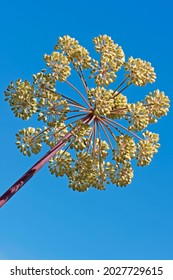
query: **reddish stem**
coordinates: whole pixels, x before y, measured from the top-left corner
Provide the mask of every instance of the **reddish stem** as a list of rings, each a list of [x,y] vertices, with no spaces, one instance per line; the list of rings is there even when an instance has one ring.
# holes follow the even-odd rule
[[[25,183],[31,179],[50,159],[55,155],[57,151],[58,151],[66,144],[67,140],[71,138],[73,133],[69,132],[51,149],[35,164],[19,179],[0,197],[0,208],[16,193],[19,189],[23,187]],[[92,114],[88,114],[87,116],[83,118],[83,124],[85,124],[90,123],[90,122],[92,119]],[[80,127],[77,128],[80,129]]]

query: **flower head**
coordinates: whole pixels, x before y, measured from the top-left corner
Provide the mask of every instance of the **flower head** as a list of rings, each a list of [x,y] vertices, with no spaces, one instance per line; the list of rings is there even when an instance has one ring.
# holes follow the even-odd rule
[[[33,76],[33,83],[19,81],[10,84],[5,93],[7,99],[16,117],[28,120],[33,114],[37,114],[38,121],[44,123],[42,128],[29,127],[21,130],[17,133],[17,146],[22,153],[29,156],[33,153],[39,153],[43,144],[47,144],[51,149],[52,157],[49,161],[49,173],[59,176],[67,175],[69,179],[69,187],[74,190],[85,191],[92,187],[103,191],[107,184],[111,183],[121,187],[125,186],[131,183],[133,177],[132,160],[136,160],[137,165],[142,166],[148,165],[159,148],[159,135],[146,130],[151,123],[155,122],[161,117],[166,115],[169,109],[169,99],[162,91],[156,90],[152,93],[151,92],[142,100],[130,103],[124,92],[133,84],[137,86],[144,86],[155,81],[156,75],[153,68],[149,62],[131,57],[125,63],[125,56],[122,48],[106,35],[101,35],[94,38],[95,50],[101,55],[98,61],[90,57],[88,50],[79,44],[77,40],[67,35],[59,38],[54,51],[51,55],[44,55],[47,68]],[[60,82],[67,84],[82,101],[78,101],[61,92],[62,86],[58,87]],[[83,91],[79,90],[68,78],[75,70],[83,86]],[[126,79],[116,86],[115,81],[118,71],[124,65]],[[112,88],[106,87],[111,84]]]
[[[106,86],[115,81],[116,77],[116,72],[121,68],[124,63],[125,59],[125,56],[123,51],[121,47],[114,43],[114,41],[109,36],[105,35],[101,35],[99,36],[94,38],[93,41],[95,45],[96,52],[100,53],[100,62],[97,61],[93,59],[92,62],[92,66],[91,77],[95,77],[95,81],[98,86]]]
[[[146,60],[142,60],[139,58],[135,59],[131,56],[125,64],[124,63],[125,70],[129,71],[129,74],[127,75],[130,79],[130,82],[138,86],[144,86],[148,83],[151,83],[155,82],[156,76],[154,69],[151,65],[151,63],[144,61]]]
[[[10,84],[5,92],[5,96],[6,96],[5,100],[8,101],[16,117],[17,117],[28,120],[33,114],[37,112],[37,102],[34,93],[34,87],[30,85],[30,83],[26,80],[22,82],[22,81],[23,80],[19,79],[15,82],[17,83],[11,82],[11,84]]]

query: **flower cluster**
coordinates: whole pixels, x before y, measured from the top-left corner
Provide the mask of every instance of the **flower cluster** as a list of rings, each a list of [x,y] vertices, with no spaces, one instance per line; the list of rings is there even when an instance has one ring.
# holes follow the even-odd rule
[[[50,173],[58,177],[59,176],[64,176],[71,167],[71,164],[73,160],[69,152],[68,152],[64,150],[59,150],[56,154],[52,159],[50,159],[48,168],[49,168]]]
[[[144,86],[148,83],[152,83],[155,82],[156,76],[154,69],[151,65],[151,63],[144,61],[146,60],[142,60],[139,58],[135,59],[131,56],[128,60],[124,65],[125,70],[129,71],[129,74],[125,75],[130,78],[130,82],[137,86]]]
[[[36,154],[39,153],[42,147],[42,138],[41,129],[39,128],[35,129],[34,127],[28,127],[26,130],[25,128],[23,129],[18,131],[17,135],[16,133],[16,137],[17,141],[16,144],[20,151],[21,152],[25,155],[31,156],[32,153]]]
[[[136,151],[136,146],[134,141],[132,137],[128,135],[121,135],[116,137],[117,143],[117,148],[113,153],[114,157],[112,158],[118,163],[125,163],[126,161],[130,161],[131,159],[135,157]]]
[[[128,107],[127,105],[129,115],[126,116],[126,118],[130,124],[131,125],[127,128],[130,130],[133,130],[137,132],[137,131],[142,130],[148,126],[149,122],[149,113],[147,109],[147,107],[143,106],[143,103],[139,102],[135,103],[137,104],[131,103],[133,104],[128,104]]]
[[[128,103],[127,98],[126,96],[120,93],[121,94],[118,94],[114,99],[113,97],[114,103],[111,113],[109,115],[110,118],[113,119],[120,119],[124,117],[126,115],[127,111],[127,107]]]
[[[38,120],[42,120],[49,125],[52,126],[56,125],[57,122],[61,123],[62,122],[66,119],[66,115],[68,111],[69,110],[67,101],[62,99],[60,94],[58,94],[51,92],[47,91],[39,100],[38,107],[38,112],[39,112],[38,116]]]
[[[32,87],[28,81],[21,82],[23,81],[19,78],[15,83],[13,82],[10,84],[5,92],[5,96],[6,96],[5,100],[8,101],[16,117],[23,118],[21,119],[26,120],[28,119],[34,114],[37,112],[37,103],[36,99],[34,95],[34,90],[33,85]]]
[[[151,161],[153,157],[154,154],[158,152],[158,149],[160,146],[159,142],[158,144],[159,139],[159,135],[155,133],[152,133],[147,130],[143,133],[143,135],[145,138],[144,140],[140,140],[137,145],[137,153],[136,157],[137,161],[137,165],[144,166],[148,165]]]
[[[131,183],[134,173],[132,168],[130,162],[126,161],[124,163],[120,163],[112,164],[111,162],[107,162],[106,165],[105,172],[110,180],[112,184],[116,184],[116,186],[124,187],[125,186]]]
[[[45,127],[44,130],[44,134],[43,139],[46,144],[51,147],[51,148],[55,146],[57,142],[61,140],[66,135],[68,131],[64,123],[61,123],[57,122],[54,126],[50,128],[51,127]]]
[[[118,186],[122,187],[127,185],[130,184],[134,175],[133,169],[132,168],[130,162],[125,162],[125,163],[121,165],[123,166],[118,165],[118,167],[115,174],[116,174],[115,179],[116,180],[112,182],[114,183]]]
[[[87,137],[89,134],[91,130],[91,128],[90,126],[86,124],[87,125],[82,125],[81,122],[78,122],[76,125],[76,126],[81,128],[77,129],[76,128],[76,127],[71,130],[71,132],[73,136],[73,141],[71,141],[70,146],[71,150],[72,149],[74,148],[77,151],[84,150],[87,146],[88,148],[89,143],[89,139]]]
[[[80,46],[78,41],[71,37],[67,35],[63,37],[61,37],[59,38],[57,43],[55,47],[55,50],[61,50],[67,56],[68,60],[72,62],[75,67],[76,68],[80,66],[81,67],[84,69],[88,69],[91,65],[91,59],[89,55],[89,52],[84,47]]]
[[[150,92],[146,97],[144,103],[147,108],[148,108],[149,116],[149,121],[150,123],[155,122],[157,122],[157,118],[159,118],[166,115],[169,110],[169,106],[170,101],[167,95],[166,97],[163,91],[161,93],[159,90],[155,90],[154,93]]]
[[[93,185],[93,182],[95,182],[96,175],[98,175],[96,170],[95,167],[97,164],[95,159],[93,159],[91,155],[86,152],[82,153],[83,152],[79,152],[77,155],[77,160],[76,160],[74,168],[72,168],[68,171],[69,183],[69,187],[73,189],[74,190],[82,191],[86,191],[89,187]]]
[[[95,81],[97,85],[102,86],[106,86],[115,81],[116,77],[116,73],[121,67],[124,63],[125,59],[124,53],[121,47],[114,43],[114,41],[109,36],[105,35],[101,35],[99,36],[94,38],[93,41],[95,45],[95,48],[97,52],[101,53],[100,63],[97,61],[93,59],[92,61],[93,65],[93,68],[91,72],[91,77],[95,77]]]
[[[88,92],[88,96],[91,103],[92,104],[94,105],[94,111],[95,115],[103,115],[105,116],[110,114],[114,107],[114,103],[113,92],[112,90],[107,90],[103,87],[98,87],[94,88],[91,88],[90,92],[89,90]]]
[[[131,57],[125,63],[125,56],[122,48],[106,35],[101,35],[94,38],[95,49],[100,58],[98,61],[90,57],[88,50],[81,46],[77,40],[67,35],[59,38],[54,50],[51,55],[44,56],[47,68],[34,75],[32,82],[19,80],[11,83],[5,92],[6,99],[9,103],[16,117],[27,120],[37,113],[37,120],[42,123],[42,128],[27,127],[17,132],[17,148],[25,155],[37,154],[41,149],[43,143],[51,147],[51,158],[48,166],[50,173],[59,176],[67,175],[69,179],[69,187],[74,190],[85,191],[92,187],[103,191],[107,185],[111,183],[121,187],[125,186],[131,183],[134,174],[131,161],[136,160],[137,166],[145,166],[149,164],[159,147],[159,135],[146,130],[149,125],[168,113],[170,100],[163,92],[156,89],[153,93],[149,92],[143,100],[131,103],[124,93],[132,84],[140,87],[155,81],[156,75],[150,63],[140,59]],[[75,99],[60,92],[63,87],[59,85],[61,81],[70,87],[79,98]],[[82,90],[78,89],[74,84],[68,80],[73,71],[77,73],[82,85]],[[125,70],[125,79],[118,85],[114,84],[118,71],[123,65]]]
[[[91,152],[93,153],[82,152],[78,152],[77,155],[77,159],[74,166],[66,172],[69,179],[70,184],[69,185],[73,190],[84,191],[85,191],[91,186],[96,188],[100,190],[105,189],[105,185],[104,184],[106,181],[105,164],[104,160],[108,154],[107,151],[109,149],[107,143],[104,141],[99,140],[101,139],[96,139],[95,146],[95,150]]]
[[[121,47],[114,43],[114,41],[109,36],[105,35],[101,35],[101,36],[96,37],[93,39],[94,45],[95,43],[95,48],[97,52],[101,53],[101,60],[100,58],[101,65],[105,63],[106,63],[109,65],[110,69],[116,72],[120,69],[123,64],[125,60],[124,52],[123,51]]]
[[[33,75],[33,82],[35,90],[35,93],[36,97],[40,97],[44,95],[46,92],[50,92],[51,89],[54,93],[56,91],[55,88],[56,79],[55,78],[52,74],[53,73],[45,73],[46,71],[44,68],[42,71],[38,73]],[[49,90],[46,89],[48,88]]]
[[[54,52],[50,55],[45,55],[44,58],[47,64],[47,66],[50,66],[52,68],[53,72],[53,74],[57,80],[61,81],[65,81],[66,79],[70,74],[71,67],[70,69],[69,64],[70,64],[69,62],[66,56],[65,57],[62,53]]]

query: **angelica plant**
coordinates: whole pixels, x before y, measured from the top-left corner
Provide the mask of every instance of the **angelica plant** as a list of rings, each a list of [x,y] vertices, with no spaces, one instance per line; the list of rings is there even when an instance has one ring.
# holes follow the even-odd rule
[[[111,183],[121,187],[126,186],[131,183],[134,173],[131,163],[134,159],[139,167],[149,165],[154,155],[159,149],[159,135],[148,131],[148,126],[167,114],[169,107],[169,98],[161,91],[157,89],[153,92],[149,92],[144,99],[131,104],[128,100],[128,95],[132,94],[129,89],[133,86],[142,87],[155,82],[156,74],[151,64],[143,59],[130,57],[126,61],[123,49],[107,35],[101,35],[93,39],[95,49],[99,56],[99,60],[93,59],[86,48],[80,45],[78,41],[68,35],[59,38],[51,55],[44,54],[45,69],[34,75],[32,81],[18,79],[10,84],[5,92],[5,100],[8,101],[15,116],[28,121],[33,115],[37,115],[40,126],[35,128],[31,126],[19,130],[16,135],[16,144],[21,153],[26,156],[39,153],[44,144],[49,146],[50,150],[33,166],[7,191],[0,197],[0,207],[11,197],[47,162],[50,173],[58,177],[66,175],[69,180],[69,187],[80,192],[86,191],[91,187],[101,190],[105,190],[107,184]],[[59,83],[65,83],[74,90],[74,98],[69,97],[68,94],[59,90]],[[83,86],[82,92],[69,79],[75,70]],[[123,66],[124,72],[124,78],[119,85],[116,81],[118,72]],[[82,101],[76,101],[75,94],[79,96]],[[95,82],[90,83],[90,79]]]

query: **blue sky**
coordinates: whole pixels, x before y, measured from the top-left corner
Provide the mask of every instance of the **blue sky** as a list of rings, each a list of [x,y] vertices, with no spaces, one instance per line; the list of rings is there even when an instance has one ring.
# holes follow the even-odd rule
[[[46,166],[19,191],[0,211],[0,259],[173,259],[173,198],[172,176],[173,166],[172,162],[173,150],[173,113],[172,108],[167,117],[162,118],[157,125],[152,126],[152,130],[160,134],[161,148],[149,167],[143,168],[135,167],[135,176],[132,183],[126,188],[117,188],[111,185],[107,187],[106,191],[97,191],[91,188],[88,192],[82,193],[74,192],[68,188],[68,181],[64,178],[56,178],[50,175]],[[172,51],[173,47],[172,32],[172,1],[125,1],[108,0],[104,1],[77,0],[69,1],[14,1],[1,1],[0,24],[1,43],[0,48],[0,112],[1,144],[0,148],[1,160],[1,173],[0,190],[1,194],[9,187],[30,167],[40,158],[42,154],[28,158],[21,156],[15,145],[15,133],[20,129],[30,125],[29,121],[24,122],[14,117],[8,105],[4,100],[3,92],[11,80],[15,80],[20,77],[24,79],[30,79],[32,74],[40,71],[44,66],[43,53],[51,53],[58,37],[68,34],[79,40],[82,45],[92,50],[92,38],[101,34],[106,34],[112,37],[122,47],[127,57],[131,55],[150,61],[155,68],[157,75],[157,80],[155,84],[142,89],[125,91],[127,95],[134,95],[135,99],[142,99],[147,92],[158,88],[165,91],[173,102],[172,69],[173,62]]]

